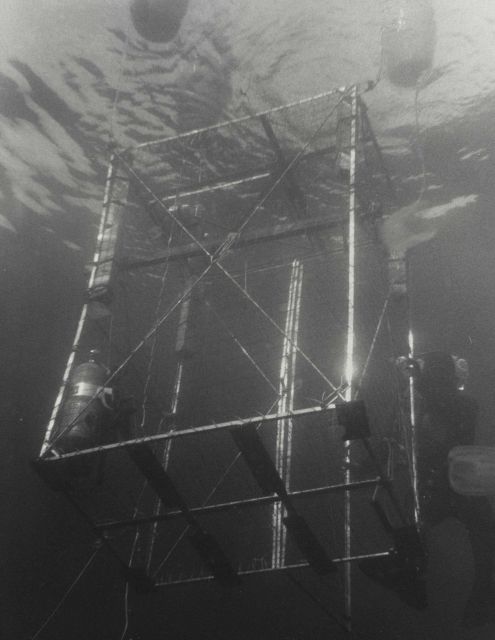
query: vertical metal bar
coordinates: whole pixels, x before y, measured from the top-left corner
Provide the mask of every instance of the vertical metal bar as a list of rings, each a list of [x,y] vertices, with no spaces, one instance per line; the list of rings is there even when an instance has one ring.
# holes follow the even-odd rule
[[[53,407],[48,425],[46,430],[45,435],[40,453],[40,458],[48,451],[54,430],[58,417],[59,412],[64,402],[65,394],[69,384],[76,353],[78,349],[88,310],[88,304],[85,304],[82,309],[69,357],[65,369],[62,382]]]
[[[180,309],[180,314],[178,323],[175,349],[177,356],[177,364],[173,390],[170,402],[170,415],[172,418],[177,415],[184,370],[184,363],[187,329],[190,315],[191,295],[184,299]],[[146,563],[148,575],[150,573],[153,553],[158,533],[158,522],[155,522],[152,527]],[[169,464],[173,440],[167,440],[164,446],[161,457],[161,463],[166,470]],[[153,515],[158,516],[161,511],[162,502],[158,499],[154,503]],[[184,290],[186,292],[190,290],[193,280],[192,278],[188,278]]]
[[[416,403],[415,380],[414,375],[409,375],[409,415],[411,439],[411,481],[413,493],[414,509],[414,521],[417,528],[421,526],[421,509],[419,497],[417,447],[418,447],[417,436],[417,416]],[[406,282],[408,317],[408,357],[413,360],[415,353],[414,335],[412,328],[411,308],[409,294],[410,289],[409,284],[409,270],[406,256]]]
[[[285,334],[281,362],[279,384],[279,397],[277,412],[281,414],[286,414],[294,409],[295,376],[297,352],[297,346],[301,300],[303,270],[303,266],[298,259],[292,262],[285,326]],[[292,451],[292,418],[285,418],[278,421],[276,437],[276,456],[275,465],[288,491],[290,488],[290,471]],[[279,568],[285,565],[286,531],[283,525],[284,509],[282,503],[278,502],[273,505],[272,518],[272,568]]]
[[[85,303],[82,309],[76,330],[70,354],[65,368],[61,386],[57,395],[46,431],[40,454],[41,457],[48,451],[60,410],[63,404],[74,364],[75,357],[79,347],[82,334],[88,315],[89,303]],[[106,180],[102,210],[98,232],[97,244],[93,259],[93,265],[88,284],[88,289],[94,286],[102,253],[104,246],[105,230],[112,205],[112,193],[114,185],[118,162],[115,154],[112,154],[109,163]]]
[[[355,256],[355,201],[357,122],[357,87],[354,87],[351,93],[351,103],[349,165],[349,203],[348,226],[348,297],[345,378],[347,386],[345,394],[345,401],[351,401],[353,396],[354,359],[355,343],[355,273],[356,269]],[[344,496],[344,555],[350,558],[352,550],[352,528],[351,491],[345,491]],[[349,633],[352,633],[352,581],[351,564],[347,563],[344,569],[344,600],[345,614]],[[344,447],[345,481],[349,484],[352,480],[351,473],[351,441],[345,441]]]

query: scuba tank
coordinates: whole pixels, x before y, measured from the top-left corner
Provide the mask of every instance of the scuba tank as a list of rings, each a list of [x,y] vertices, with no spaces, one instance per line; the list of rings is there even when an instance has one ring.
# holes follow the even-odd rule
[[[70,391],[62,409],[58,429],[61,435],[59,447],[64,453],[90,448],[99,444],[103,439],[105,428],[111,419],[113,411],[113,389],[103,387],[109,374],[108,369],[96,361],[97,351],[92,351],[88,362],[82,363],[76,367],[71,377]]]

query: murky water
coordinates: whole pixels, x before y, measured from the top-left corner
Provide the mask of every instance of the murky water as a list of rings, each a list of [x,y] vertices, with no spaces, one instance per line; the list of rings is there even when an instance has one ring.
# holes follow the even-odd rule
[[[178,36],[168,44],[148,43],[137,35],[130,21],[127,2],[120,0],[17,0],[1,8],[0,28],[0,247],[2,307],[0,311],[4,400],[0,413],[6,424],[2,439],[6,465],[12,470],[5,478],[9,508],[4,549],[12,549],[17,537],[20,545],[7,566],[15,588],[4,637],[23,638],[48,609],[58,591],[25,621],[22,613],[36,597],[41,584],[65,579],[62,564],[53,561],[75,525],[50,521],[37,502],[47,500],[45,491],[26,473],[25,462],[36,450],[67,348],[84,281],[84,266],[93,245],[109,143],[123,146],[209,124],[318,93],[339,85],[376,80],[381,64],[381,30],[400,9],[400,0],[251,0],[192,0]],[[489,0],[435,0],[436,44],[433,70],[415,102],[415,89],[394,86],[384,77],[365,97],[378,138],[384,147],[403,205],[416,201],[424,181],[421,153],[425,164],[424,210],[476,195],[476,205],[439,240],[434,258],[420,251],[417,261],[425,266],[420,281],[428,295],[418,301],[422,344],[461,348],[475,363],[476,390],[483,406],[485,440],[490,441],[493,374],[493,314],[495,303],[489,280],[494,264],[492,242],[495,235],[491,218],[495,91],[495,4]],[[39,522],[50,541],[36,552]],[[437,232],[436,226],[422,229],[427,239]],[[46,507],[54,519],[60,505]],[[435,312],[442,321],[423,320]],[[402,629],[397,637],[414,638]]]

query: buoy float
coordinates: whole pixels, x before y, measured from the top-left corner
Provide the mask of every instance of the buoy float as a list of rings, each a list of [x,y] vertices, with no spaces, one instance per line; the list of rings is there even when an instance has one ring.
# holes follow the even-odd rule
[[[383,61],[388,78],[395,85],[406,87],[415,86],[422,73],[431,68],[433,61],[435,45],[436,32],[433,9],[431,0],[400,0],[387,8],[391,20],[383,27],[382,36],[382,43]]]
[[[152,42],[167,42],[173,39],[179,31],[182,21],[188,9],[189,0],[132,0],[130,9],[133,25],[137,32],[144,38]]]

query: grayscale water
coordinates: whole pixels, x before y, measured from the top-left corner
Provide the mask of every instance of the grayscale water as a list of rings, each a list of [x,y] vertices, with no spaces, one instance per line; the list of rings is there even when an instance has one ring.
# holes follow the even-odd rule
[[[211,124],[322,92],[337,86],[376,80],[381,59],[380,31],[397,9],[399,0],[192,0],[178,36],[168,44],[147,43],[134,32],[125,0],[13,0],[0,5],[0,389],[0,426],[2,518],[0,541],[5,610],[0,619],[0,638],[27,639],[51,610],[88,556],[91,536],[56,496],[50,495],[27,465],[38,451],[46,421],[62,371],[84,289],[85,266],[92,254],[110,144],[126,145]],[[472,362],[470,390],[481,403],[480,443],[494,444],[495,332],[494,172],[495,108],[495,4],[490,0],[433,0],[437,31],[434,67],[415,100],[415,89],[394,87],[385,77],[365,97],[372,123],[404,206],[414,203],[425,185],[420,204],[384,222],[383,237],[394,252],[415,248],[418,266],[418,339],[422,347],[455,350]],[[118,638],[123,625],[122,586],[110,561],[103,561],[69,603],[67,611],[40,638]],[[371,593],[370,622],[376,609],[389,609],[389,636],[374,629],[367,638],[457,638],[448,626],[459,617],[454,600],[442,608],[447,618],[425,626],[432,635],[421,635],[424,623],[386,594]],[[133,638],[214,638],[205,631],[166,634],[166,617]],[[221,611],[218,597],[203,605],[211,622]],[[263,597],[253,592],[253,616],[263,616]],[[490,638],[494,627],[457,636],[468,638]],[[457,575],[469,579],[469,561],[460,560]],[[152,621],[158,600],[142,605]],[[279,638],[270,634],[240,635],[232,637]]]

